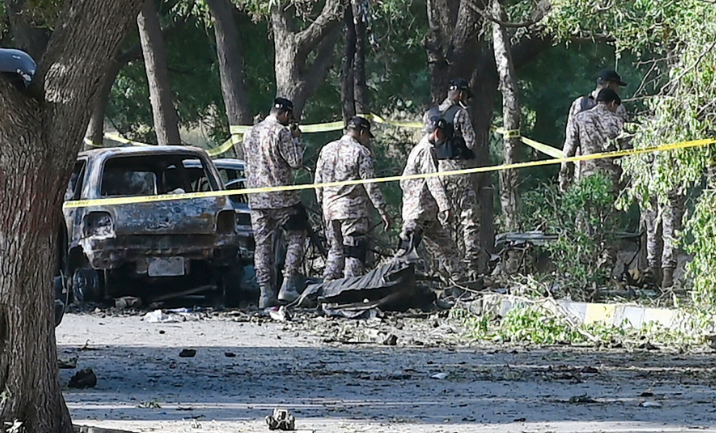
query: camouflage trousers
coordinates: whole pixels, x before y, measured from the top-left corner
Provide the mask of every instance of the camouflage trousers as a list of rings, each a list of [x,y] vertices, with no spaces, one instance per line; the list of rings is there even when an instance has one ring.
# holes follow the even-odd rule
[[[324,280],[332,280],[344,277],[359,276],[363,275],[364,271],[364,262],[358,258],[352,256],[348,253],[347,249],[352,247],[360,249],[365,248],[366,236],[369,229],[369,218],[349,218],[351,219],[332,220],[327,222],[327,239],[330,247],[324,273]]]
[[[254,262],[257,283],[261,286],[271,285],[275,277],[272,272],[276,258],[276,251],[274,251],[273,235],[280,228],[286,231],[288,240],[283,273],[284,278],[298,274],[303,259],[306,236],[306,231],[286,230],[284,226],[295,212],[293,207],[274,209],[251,209],[251,218],[256,247],[255,246]]]
[[[448,278],[455,280],[463,279],[465,273],[464,267],[458,256],[458,252],[455,244],[449,233],[437,220],[433,221],[407,220],[403,224],[400,236],[403,239],[408,239],[413,235],[420,234],[426,249],[433,259],[439,263],[441,272],[447,272]]]
[[[477,198],[476,187],[473,176],[467,175],[451,176],[443,178],[452,210],[452,218],[444,223],[445,229],[449,231],[456,240],[464,262],[464,267],[470,271],[481,273],[485,271],[481,252],[479,231],[480,227],[479,222],[480,210]]]
[[[646,206],[642,206],[642,215],[645,223],[647,236],[647,262],[650,267],[676,267],[678,251],[677,244],[677,231],[681,230],[683,217],[685,210],[685,195],[673,190],[668,196],[668,205],[659,204],[656,198],[652,198],[650,209],[646,209]]]

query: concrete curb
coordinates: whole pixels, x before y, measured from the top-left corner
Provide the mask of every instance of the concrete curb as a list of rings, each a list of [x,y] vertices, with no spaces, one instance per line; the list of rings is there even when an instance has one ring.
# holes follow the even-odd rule
[[[469,308],[473,313],[482,315],[486,314],[503,318],[511,310],[517,308],[524,308],[534,305],[541,305],[555,312],[569,315],[572,320],[584,324],[590,324],[599,322],[617,327],[641,328],[645,325],[656,324],[671,330],[684,330],[690,317],[687,313],[678,310],[670,309],[652,308],[626,304],[612,304],[576,302],[568,300],[556,300],[547,298],[543,300],[532,300],[512,295],[492,294],[486,294],[482,299],[471,304]]]

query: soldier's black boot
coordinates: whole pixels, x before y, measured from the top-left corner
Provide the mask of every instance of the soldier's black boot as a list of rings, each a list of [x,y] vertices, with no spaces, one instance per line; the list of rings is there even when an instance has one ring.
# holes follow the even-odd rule
[[[674,267],[664,267],[662,270],[662,274],[661,287],[664,288],[669,288],[673,286],[674,282],[673,277],[674,271]]]

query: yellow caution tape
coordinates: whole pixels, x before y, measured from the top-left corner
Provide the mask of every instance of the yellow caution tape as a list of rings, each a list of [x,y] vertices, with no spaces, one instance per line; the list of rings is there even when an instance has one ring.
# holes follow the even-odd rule
[[[231,137],[218,147],[207,150],[208,154],[213,157],[218,156],[228,151],[234,145],[240,142],[240,138],[254,126],[246,125],[231,125],[230,128]],[[325,123],[302,125],[300,127],[303,133],[313,133],[337,131],[343,130],[345,126],[344,121],[326,122]],[[377,123],[401,128],[422,129],[424,125],[420,122],[395,121],[385,119],[378,115],[373,113],[369,113],[360,115]],[[523,142],[539,151],[548,155],[554,158],[558,158],[564,156],[560,150],[548,145],[521,136]],[[111,133],[105,133],[104,136],[109,139],[134,146],[153,146],[150,144],[129,140],[117,134]],[[520,130],[512,130],[508,131],[503,128],[492,128],[496,132],[502,134],[507,138],[515,138],[520,137]],[[94,143],[85,138],[85,143],[94,147],[102,147],[101,144]]]
[[[415,179],[472,174],[557,164],[565,162],[572,162],[638,155],[661,151],[665,151],[698,147],[716,143],[716,139],[704,139],[698,140],[681,142],[662,146],[656,146],[639,149],[633,149],[576,156],[484,167],[480,167],[444,172],[440,172],[410,175],[401,175],[370,179],[363,179],[315,184],[286,185],[281,186],[205,192],[134,197],[108,198],[88,200],[70,201],[64,203],[63,208],[77,208],[95,206],[105,206],[180,200],[273,192],[302,190],[327,187],[336,187],[372,183],[381,183]]]
[[[238,143],[238,138],[236,135],[232,135],[232,137],[227,140],[219,147],[207,150],[207,153],[211,156],[216,156],[220,155],[224,153],[234,146],[234,144]]]
[[[495,128],[495,132],[504,136],[505,139],[517,138],[521,138],[521,134],[520,130],[506,130],[503,128]]]

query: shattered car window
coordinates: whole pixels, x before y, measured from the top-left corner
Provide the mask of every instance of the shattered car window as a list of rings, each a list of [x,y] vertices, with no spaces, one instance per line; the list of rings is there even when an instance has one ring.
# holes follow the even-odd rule
[[[85,175],[85,171],[86,161],[81,160],[76,162],[74,169],[71,175],[69,183],[65,193],[65,201],[74,200],[79,200],[83,184],[83,179]]]
[[[179,155],[162,156],[152,155],[145,156],[119,156],[108,159],[105,163],[101,187],[101,196],[106,197],[119,197],[164,194],[177,194],[206,191],[210,191],[212,188],[204,168],[186,169],[182,161],[193,158]]]

